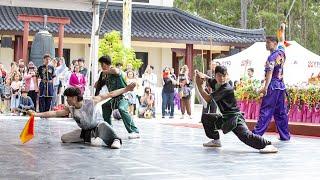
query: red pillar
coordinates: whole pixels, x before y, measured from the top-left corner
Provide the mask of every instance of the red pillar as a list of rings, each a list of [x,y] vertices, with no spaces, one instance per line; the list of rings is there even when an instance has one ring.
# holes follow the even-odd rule
[[[185,64],[188,66],[189,70],[189,76],[192,77],[193,73],[193,44],[186,44],[186,49],[185,60]]]
[[[178,77],[179,71],[179,64],[177,56],[177,53],[176,52],[172,52],[172,66],[174,69],[176,77],[177,75]]]
[[[29,23],[28,21],[24,21],[24,26],[23,41],[23,48],[22,52],[23,56],[23,59],[26,65],[28,62],[28,44],[29,28]]]
[[[19,35],[17,35],[16,37],[15,35],[14,48],[14,61],[16,61],[17,63],[18,60],[23,58],[23,37]]]
[[[63,57],[63,44],[64,30],[64,26],[63,24],[59,24],[59,35],[58,50],[58,57]]]

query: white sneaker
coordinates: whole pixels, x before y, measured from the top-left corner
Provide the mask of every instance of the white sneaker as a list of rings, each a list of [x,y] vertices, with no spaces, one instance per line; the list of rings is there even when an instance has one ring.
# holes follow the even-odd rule
[[[277,153],[278,151],[278,150],[275,146],[271,145],[268,145],[264,148],[259,150],[261,154],[262,153]]]
[[[105,145],[104,141],[99,137],[95,137],[97,138],[91,138],[91,145],[94,146],[101,146]]]
[[[121,144],[119,139],[114,139],[114,140],[110,147],[112,149],[120,149],[121,148]]]
[[[183,114],[180,118],[180,119],[184,119],[184,115]]]
[[[189,119],[192,119],[192,116],[190,114]]]
[[[136,139],[140,138],[140,137],[139,133],[133,132],[131,134],[130,132],[128,138],[131,139]]]
[[[203,146],[206,147],[221,147],[221,143],[219,139],[217,140],[210,140],[209,142],[205,143],[203,143]]]

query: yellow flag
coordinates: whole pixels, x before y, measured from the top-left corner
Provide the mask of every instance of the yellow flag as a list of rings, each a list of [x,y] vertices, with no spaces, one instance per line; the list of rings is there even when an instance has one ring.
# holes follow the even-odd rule
[[[34,117],[35,116],[31,115],[25,126],[20,135],[20,139],[22,143],[25,143],[32,139],[34,136]]]

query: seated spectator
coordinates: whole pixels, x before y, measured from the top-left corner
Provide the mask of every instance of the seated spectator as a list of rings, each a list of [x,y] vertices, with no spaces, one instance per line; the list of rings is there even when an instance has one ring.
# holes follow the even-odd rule
[[[28,90],[26,88],[22,88],[21,93],[21,95],[18,108],[23,111],[34,110],[34,104],[31,98],[31,97],[28,96]]]
[[[139,110],[139,118],[150,118],[155,117],[154,97],[155,96],[151,93],[151,89],[150,87],[146,87],[144,93],[144,94],[141,98],[141,104]]]

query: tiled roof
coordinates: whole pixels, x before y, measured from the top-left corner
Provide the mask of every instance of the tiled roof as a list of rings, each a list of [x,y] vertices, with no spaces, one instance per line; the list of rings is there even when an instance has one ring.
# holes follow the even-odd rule
[[[176,8],[155,6],[139,5],[133,5],[132,12],[132,38],[135,40],[146,40],[153,41],[174,42],[197,43],[203,42],[208,43],[212,38],[212,42],[226,44],[249,44],[258,41],[264,41],[265,33],[263,29],[245,30],[224,26],[184,12]],[[17,20],[18,14],[41,15],[68,17],[71,19],[71,24],[65,26],[65,30],[66,36],[85,36],[90,37],[91,31],[91,25],[92,15],[90,12],[69,10],[23,7],[5,6],[0,6],[0,31],[23,31],[23,23]],[[108,10],[100,32],[104,33],[114,30],[121,31],[122,25],[122,4],[114,3],[109,3]],[[40,23],[30,23],[30,30],[36,32],[44,26]],[[54,33],[58,33],[58,25],[48,23],[48,30]]]

